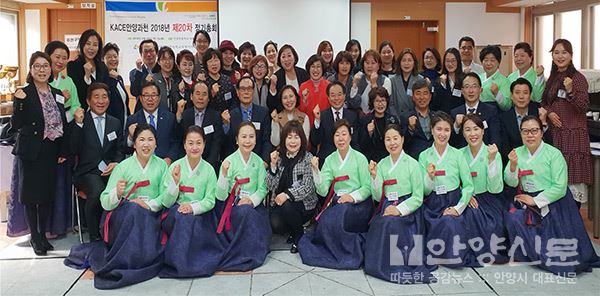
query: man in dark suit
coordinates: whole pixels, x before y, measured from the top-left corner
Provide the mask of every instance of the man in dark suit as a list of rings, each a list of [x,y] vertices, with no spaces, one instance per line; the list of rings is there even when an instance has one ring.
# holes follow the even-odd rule
[[[484,126],[484,144],[496,144],[501,149],[500,125],[497,108],[490,104],[480,103],[480,95],[482,91],[480,76],[472,72],[465,74],[461,84],[462,93],[465,99],[465,104],[451,110],[451,116],[455,119],[454,126],[454,132],[452,135],[451,142],[455,148],[461,148],[466,146],[467,144],[461,132],[462,121],[465,114],[476,114],[482,119]]]
[[[327,88],[328,99],[331,107],[322,111],[317,109],[318,105],[313,111],[315,120],[310,132],[310,142],[314,149],[318,148],[317,156],[320,162],[320,166],[322,166],[326,157],[336,150],[333,140],[334,128],[334,124],[337,120],[344,119],[348,121],[352,128],[352,138],[351,145],[354,149],[358,149],[359,142],[357,134],[354,130],[358,131],[358,116],[355,111],[344,107],[346,95],[346,91],[344,86],[341,82],[337,81],[331,83]]]
[[[74,154],[78,156],[78,160],[73,176],[75,185],[81,193],[85,193],[86,198],[85,209],[85,214],[91,242],[99,239],[99,224],[102,213],[102,207],[100,201],[100,195],[105,188],[109,176],[114,168],[123,158],[120,148],[123,136],[120,120],[106,113],[109,105],[109,87],[103,83],[92,83],[88,89],[87,102],[90,110],[84,113],[84,109],[78,109],[75,113],[74,120],[71,124],[72,135],[71,140],[71,148]]]
[[[407,133],[405,133],[404,151],[415,159],[418,159],[420,153],[430,147],[433,143],[433,138],[431,132],[431,126],[432,112],[430,109],[430,104],[432,96],[430,84],[424,78],[418,78],[413,84],[413,91],[412,98],[415,105],[415,109],[405,112],[401,117],[403,130],[406,126]]]
[[[140,104],[140,98],[142,90],[142,87],[148,79],[146,78],[150,75],[151,77],[153,73],[157,73],[160,71],[160,67],[157,62],[158,46],[157,42],[151,39],[140,41],[139,50],[140,57],[136,62],[136,67],[129,72],[130,88],[131,94],[137,98],[135,109],[136,112],[143,108]]]
[[[128,133],[127,143],[127,147],[133,146],[133,133],[138,123],[144,122],[155,128],[156,132],[156,140],[157,146],[155,150],[155,155],[165,160],[169,165],[175,160],[179,159],[181,148],[181,144],[177,137],[177,125],[175,115],[167,110],[159,108],[160,100],[160,91],[158,87],[154,82],[150,81],[142,87],[140,99],[142,109],[128,117],[126,125]],[[130,147],[127,151],[132,152]]]
[[[223,158],[234,152],[237,148],[236,141],[237,131],[240,124],[244,121],[252,121],[257,131],[256,140],[256,145],[253,151],[261,157],[266,164],[270,161],[270,154],[272,150],[272,146],[270,141],[271,131],[271,117],[267,109],[253,103],[254,81],[247,76],[243,76],[237,83],[237,92],[240,102],[239,108],[235,108],[230,112],[226,109],[222,115],[224,131],[226,140],[223,146]]]
[[[513,106],[512,108],[500,114],[500,120],[502,131],[502,148],[500,151],[503,159],[503,163],[508,163],[508,155],[511,150],[523,145],[520,130],[520,125],[521,121],[525,116],[530,115],[538,116],[542,122],[544,130],[544,141],[548,143],[552,143],[551,135],[547,127],[546,110],[537,103],[531,101],[532,86],[528,80],[524,78],[519,78],[512,83],[510,87]]]
[[[204,139],[205,145],[202,157],[214,167],[217,172],[219,168],[219,154],[224,135],[222,122],[220,114],[216,111],[207,107],[209,102],[208,87],[204,81],[198,81],[192,86],[191,100],[194,107],[183,110],[186,103],[183,99],[178,102],[178,111],[176,116],[181,128],[181,135],[185,135],[185,132],[190,126],[195,125],[202,127],[204,132]]]

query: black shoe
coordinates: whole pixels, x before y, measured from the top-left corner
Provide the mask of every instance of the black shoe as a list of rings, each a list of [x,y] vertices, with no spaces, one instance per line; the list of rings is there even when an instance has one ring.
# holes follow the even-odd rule
[[[44,237],[41,242],[42,246],[48,251],[52,251],[54,250],[54,246],[51,244],[49,242],[46,237]]]
[[[31,239],[30,242],[31,247],[32,247],[35,254],[39,256],[43,256],[47,255],[47,252],[45,248],[42,243],[37,241],[33,239]]]
[[[289,244],[293,243],[293,236],[290,234],[287,239],[286,242],[288,244]]]
[[[291,253],[293,254],[298,253],[298,247],[296,243],[292,243],[291,247],[290,252]]]

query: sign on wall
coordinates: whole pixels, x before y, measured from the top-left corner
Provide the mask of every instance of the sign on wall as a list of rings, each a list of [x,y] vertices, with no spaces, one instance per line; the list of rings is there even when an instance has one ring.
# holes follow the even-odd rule
[[[136,60],[140,57],[138,49],[140,41],[147,39],[154,39],[161,46],[170,46],[176,54],[183,49],[187,49],[195,53],[193,38],[196,31],[202,29],[207,31],[211,37],[210,47],[218,47],[218,32],[217,16],[218,8],[217,1],[105,1],[105,42],[116,43],[121,50],[119,71],[125,80],[125,84],[129,84],[128,72],[135,67]]]

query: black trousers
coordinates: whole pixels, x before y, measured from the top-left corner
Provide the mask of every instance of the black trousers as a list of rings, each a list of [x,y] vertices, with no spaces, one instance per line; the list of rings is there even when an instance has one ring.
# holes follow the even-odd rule
[[[287,200],[283,205],[279,206],[275,205],[270,212],[270,219],[272,231],[277,234],[283,234],[290,233],[293,242],[297,243],[303,234],[303,224],[307,222],[312,217],[314,210],[306,210],[302,201],[295,201]]]
[[[84,211],[89,233],[90,240],[93,241],[100,238],[100,221],[103,211],[100,201],[100,196],[106,186],[108,178],[95,174],[86,174],[77,178],[75,185],[79,191],[85,192],[87,198],[85,201],[85,206]]]
[[[25,204],[25,212],[28,224],[30,229],[31,235],[31,239],[38,242],[45,239],[46,225],[49,215],[52,209],[52,204],[46,204]]]

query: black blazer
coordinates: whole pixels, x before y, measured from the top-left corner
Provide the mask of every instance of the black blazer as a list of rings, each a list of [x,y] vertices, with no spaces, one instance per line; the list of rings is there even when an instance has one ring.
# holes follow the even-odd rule
[[[155,150],[155,155],[161,158],[169,158],[173,161],[177,160],[180,156],[181,147],[181,143],[178,139],[177,134],[177,125],[174,113],[172,113],[159,107],[158,110],[158,118],[155,119],[157,124],[156,138],[157,146]],[[128,117],[126,127],[127,128],[134,123],[147,123],[144,112],[145,111],[141,110]],[[126,148],[128,154],[134,151],[130,148]]]
[[[284,108],[281,104],[280,93],[283,88],[286,84],[285,70],[282,67],[273,74],[277,77],[276,90],[276,94],[269,96],[267,100],[267,104],[270,111],[275,109],[279,112]],[[298,86],[299,86],[306,81],[310,79],[308,72],[300,67],[294,66],[298,82]]]
[[[219,154],[222,145],[224,134],[221,117],[217,111],[207,108],[204,115],[202,126],[205,136],[205,146],[202,157],[214,167],[217,172],[219,168]],[[180,134],[183,142],[183,136],[188,127],[195,125],[195,108],[189,108],[183,111],[180,127]]]
[[[508,155],[512,149],[514,149],[523,145],[517,120],[514,105],[512,108],[504,112],[500,113],[499,117],[501,126],[502,149],[500,151],[503,159],[503,163],[508,163]],[[531,102],[528,106],[528,115],[539,116],[538,108],[540,107],[539,103]],[[544,134],[543,138],[546,143],[552,144],[552,138],[549,129]]]
[[[454,93],[450,85],[449,79],[447,79],[445,87],[447,88],[442,87],[439,77],[433,84],[433,88],[434,88],[430,105],[430,109],[434,111],[442,111],[450,115],[451,110],[465,104],[462,94]],[[459,83],[455,81],[454,87],[460,92]]]
[[[75,180],[79,177],[85,174],[95,174],[100,175],[101,171],[97,169],[99,162],[104,161],[107,165],[112,162],[119,162],[124,159],[120,148],[123,140],[123,132],[120,121],[107,113],[105,117],[104,136],[103,144],[101,144],[98,138],[96,128],[96,124],[89,110],[85,115],[82,128],[73,121],[70,123],[71,133],[70,146],[73,153],[78,156],[78,161],[75,168],[74,175]]]
[[[310,133],[310,141],[314,150],[318,147],[317,157],[319,158],[320,164],[322,166],[326,157],[336,150],[335,145],[333,141],[334,127],[335,122],[333,112],[331,107],[321,111],[321,115],[319,128],[312,127]],[[358,151],[359,148],[358,131],[357,131],[359,123],[358,116],[355,111],[343,107],[343,113],[342,118],[348,121],[353,129],[352,134],[351,146]]]
[[[265,162],[269,163],[270,159],[270,154],[272,151],[272,145],[270,141],[271,131],[271,117],[267,109],[256,104],[252,104],[252,122],[256,123],[260,123],[260,129],[257,130],[256,145],[253,151],[261,157]],[[242,122],[242,115],[240,107],[230,110],[230,128],[226,135],[226,141],[223,146],[224,151],[223,155],[227,156],[234,152],[237,148],[236,139],[237,131],[239,126]]]
[[[71,77],[77,89],[79,99],[81,104],[81,108],[87,111],[87,90],[89,85],[84,81],[85,71],[83,67],[86,62],[84,57],[81,54],[78,58],[72,61],[68,62],[67,67],[67,73],[69,77]],[[108,79],[108,69],[106,65],[102,61],[96,64],[96,75],[95,79],[91,77],[92,82],[98,82],[107,83]]]
[[[432,135],[428,140],[418,119],[417,111],[414,108],[413,110],[406,112],[401,115],[402,127],[405,132],[404,151],[409,155],[415,159],[419,159],[420,153],[430,147],[433,143],[433,139]],[[408,119],[412,116],[416,116],[417,119],[414,131],[411,133],[408,129]],[[433,115],[433,111],[429,110],[431,118]]]
[[[119,120],[120,125],[122,130],[127,118],[131,114],[129,106],[125,106],[124,102],[128,102],[129,98],[122,77],[119,75],[116,79],[108,76],[107,83],[109,87],[109,91],[110,101],[107,113],[113,117]],[[119,84],[125,92],[126,98],[122,98],[120,93],[117,87]]]
[[[149,72],[145,65],[142,65],[142,71],[138,71],[136,67],[129,72],[130,86],[130,91],[131,95],[136,97],[136,105],[134,111],[137,112],[143,108],[139,102],[139,97],[141,94],[143,84],[145,84],[147,75],[149,74]],[[156,73],[160,72],[160,67],[157,62],[152,69],[152,73]]]
[[[500,134],[500,121],[499,121],[497,108],[489,104],[479,102],[476,112],[484,122],[484,127],[487,123],[487,128],[485,128],[483,140],[485,144],[497,144],[499,151],[502,151],[502,142]],[[451,128],[453,129],[451,141],[456,149],[467,146],[467,143],[460,131],[457,133],[454,132],[454,127]],[[451,116],[454,120],[457,114],[467,114],[466,109],[466,105],[462,105],[451,110]]]
[[[16,142],[13,148],[12,153],[25,160],[37,160],[40,153],[44,153],[41,149],[44,135],[45,123],[42,107],[38,93],[34,83],[30,83],[23,90],[27,96],[23,99],[14,98],[13,103],[13,114],[11,118],[12,127],[18,131],[16,138]],[[55,100],[62,118],[63,128],[63,136],[55,140],[59,145],[59,155],[50,157],[56,157],[60,156],[65,157],[69,155],[68,138],[69,133],[65,111],[64,104]],[[62,92],[55,88],[49,86],[53,96],[57,99],[57,95],[62,97]]]
[[[373,113],[369,113],[364,117],[359,119],[359,125],[357,130],[354,130],[358,135],[354,138],[359,140],[360,151],[366,156],[368,160],[373,160],[378,162],[389,154],[386,149],[385,146],[383,134],[385,130],[385,126],[389,124],[400,124],[400,122],[396,116],[386,112],[384,115],[384,128],[380,130],[376,128],[374,131],[372,136],[369,135],[367,125],[375,118]]]

